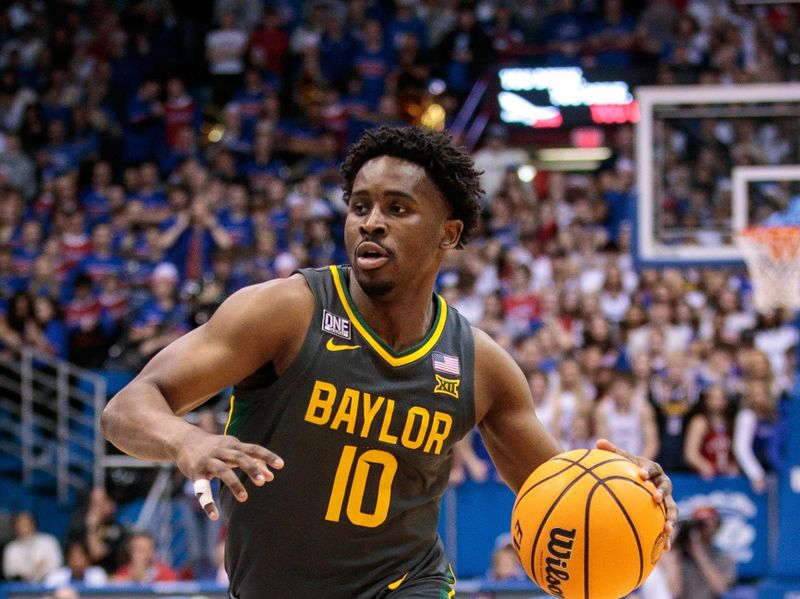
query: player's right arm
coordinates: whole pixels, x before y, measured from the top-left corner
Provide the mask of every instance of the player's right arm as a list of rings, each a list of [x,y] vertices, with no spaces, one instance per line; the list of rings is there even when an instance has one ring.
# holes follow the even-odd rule
[[[276,373],[281,374],[298,353],[314,311],[314,297],[302,277],[298,276],[242,289],[226,300],[207,323],[176,340],[156,355],[128,385],[115,395],[103,411],[101,425],[104,436],[125,453],[145,460],[174,461],[185,476],[193,480],[219,478],[242,502],[247,497],[245,489],[232,468],[239,467],[259,486],[274,478],[270,468],[282,468],[282,460],[266,448],[240,442],[236,437],[210,434],[188,423],[181,417],[220,391],[240,381],[267,363],[273,363]],[[212,502],[205,508],[212,518],[218,517]]]

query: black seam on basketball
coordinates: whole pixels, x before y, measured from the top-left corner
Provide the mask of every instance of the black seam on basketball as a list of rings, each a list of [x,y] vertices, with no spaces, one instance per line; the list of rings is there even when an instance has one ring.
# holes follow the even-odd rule
[[[569,462],[573,464],[578,464],[584,459],[589,456],[592,451],[591,449],[585,449],[583,454],[577,461],[567,458],[562,455],[557,456],[551,459],[555,461],[565,461]]]
[[[621,480],[633,484],[644,491],[652,497],[652,491],[637,481],[626,477],[617,476],[615,477],[610,477],[604,480]],[[668,520],[666,507],[663,501],[657,504],[658,507],[666,523],[667,519]]]
[[[602,480],[623,480],[629,483],[634,485],[650,496],[652,497],[653,492],[645,486],[637,481],[627,477],[619,475],[607,477]]]
[[[534,559],[539,538],[544,527],[552,512],[566,492],[582,478],[588,474],[592,474],[593,469],[608,463],[619,461],[629,461],[622,458],[617,459],[615,458],[600,462],[588,468],[584,465],[573,462],[570,466],[578,466],[585,471],[580,474],[564,488],[558,496],[552,503],[545,514],[538,529],[532,545],[530,561],[531,571],[535,577],[535,566]],[[595,479],[599,478],[595,474]],[[570,462],[572,460],[564,460]]]
[[[602,479],[598,479],[596,486],[600,485],[605,489],[616,503],[623,514],[630,527],[637,545],[639,556],[639,573],[636,586],[637,587],[641,584],[643,575],[643,568],[644,556],[640,538],[633,522],[623,504],[613,491],[608,487],[607,482],[611,480],[621,480],[636,483],[629,478],[622,476],[612,476]],[[589,473],[595,476],[594,473]]]
[[[590,509],[592,497],[597,486],[596,484],[590,492],[586,502],[585,512],[584,533],[585,537],[584,544],[584,599],[589,599],[589,553],[590,519]]]
[[[571,460],[564,458],[558,457],[556,458],[552,458],[552,461],[562,461],[570,463],[572,465],[578,466],[586,470],[593,469],[598,466],[604,464],[616,462],[632,462],[625,458],[620,457],[608,459],[593,465],[589,467],[576,461]]]
[[[617,475],[605,478],[606,481],[611,480],[620,480],[632,484],[646,493],[652,498],[652,491],[642,484],[635,480],[627,477]],[[666,522],[667,519],[667,513],[666,508],[663,501],[657,504]],[[591,474],[596,478],[598,477],[592,472]]]
[[[540,485],[565,472],[575,464],[569,464],[564,468],[553,474],[539,481],[527,489],[521,494],[516,499],[512,508],[512,513],[516,508],[518,504],[527,494]]]
[[[582,460],[589,456],[593,450],[586,449],[584,454],[577,460],[573,460],[560,455],[551,458],[551,461],[560,461],[567,462],[574,465],[579,465]]]
[[[535,575],[535,561],[536,550],[540,536],[547,521],[560,500],[568,490],[578,482],[578,481],[589,473],[583,472],[573,479],[561,492],[558,496],[551,504],[544,516],[536,533],[532,546],[530,560],[531,572]]]
[[[642,483],[633,479],[625,477],[622,477],[622,479],[634,484],[652,496],[652,490],[647,487]],[[666,508],[663,502],[661,502],[658,504],[663,513],[665,520],[667,519]],[[587,472],[591,472],[594,468],[588,469],[583,465],[577,463],[573,464],[584,468]],[[618,460],[609,460],[602,463],[609,463],[615,461],[631,461],[624,459],[620,459]],[[595,478],[599,480],[599,479],[596,475],[592,473]],[[596,466],[601,464],[597,464]]]
[[[591,450],[586,449],[583,456],[580,457],[577,462],[562,458],[553,458],[549,461],[565,461],[569,463],[565,468],[539,481],[530,487],[522,494],[517,496],[512,508],[512,513],[516,508],[520,500],[532,490],[541,484],[561,474],[567,470],[573,465],[577,465],[582,460],[590,454]]]

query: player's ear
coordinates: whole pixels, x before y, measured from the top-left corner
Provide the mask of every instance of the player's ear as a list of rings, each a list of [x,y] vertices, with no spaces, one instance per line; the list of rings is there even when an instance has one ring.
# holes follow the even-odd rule
[[[444,224],[443,236],[440,242],[440,248],[446,250],[453,249],[457,247],[463,231],[464,226],[463,221],[456,219],[447,219]]]

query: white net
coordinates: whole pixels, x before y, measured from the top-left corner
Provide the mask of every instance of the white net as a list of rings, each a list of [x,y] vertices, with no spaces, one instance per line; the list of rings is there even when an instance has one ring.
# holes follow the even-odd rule
[[[800,226],[747,227],[736,234],[736,242],[746,262],[753,286],[753,303],[756,310],[761,313],[768,313],[780,308],[786,308],[792,311],[800,310]]]

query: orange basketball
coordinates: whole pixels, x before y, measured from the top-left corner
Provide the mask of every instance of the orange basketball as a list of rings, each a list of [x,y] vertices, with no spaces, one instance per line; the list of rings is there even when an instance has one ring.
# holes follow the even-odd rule
[[[653,501],[654,484],[640,478],[637,465],[614,453],[595,449],[567,451],[550,459],[533,472],[519,491],[512,511],[511,532],[516,550],[527,574],[550,595],[567,599],[617,599],[630,593],[647,578],[661,554],[664,542],[665,507]]]

